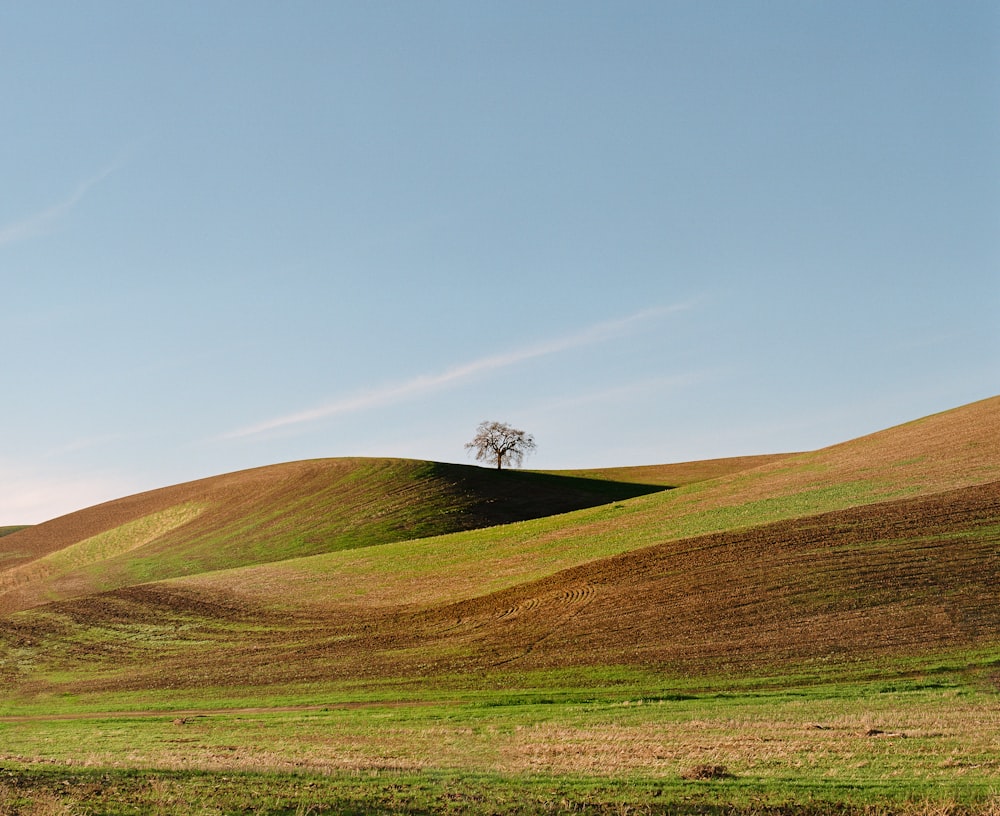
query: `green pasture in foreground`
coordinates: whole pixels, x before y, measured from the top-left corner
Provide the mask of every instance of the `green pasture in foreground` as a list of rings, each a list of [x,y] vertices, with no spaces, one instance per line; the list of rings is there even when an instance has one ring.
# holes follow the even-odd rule
[[[85,814],[99,816],[254,814],[258,816],[333,814],[365,816],[388,814],[464,814],[468,816],[550,814],[714,816],[994,816],[1000,808],[997,795],[961,800],[912,794],[901,796],[888,795],[865,801],[851,785],[830,784],[817,795],[809,786],[789,787],[785,793],[758,791],[729,779],[671,781],[637,777],[625,779],[544,774],[520,775],[384,770],[324,775],[235,772],[222,774],[191,771],[120,771],[45,769],[0,769],[0,813],[45,816],[56,814]]]
[[[410,680],[281,689],[273,698],[256,692],[202,697],[160,696],[49,697],[6,704],[0,722],[0,813],[29,813],[26,796],[50,803],[45,813],[552,813],[947,813],[1000,812],[1000,706],[994,683],[998,655],[986,653],[945,656],[913,666],[898,662],[880,679],[861,679],[878,667],[858,665],[853,678],[803,674],[771,678],[670,679],[651,671],[614,667],[478,677],[453,676],[422,683]],[[715,778],[694,779],[700,769]]]

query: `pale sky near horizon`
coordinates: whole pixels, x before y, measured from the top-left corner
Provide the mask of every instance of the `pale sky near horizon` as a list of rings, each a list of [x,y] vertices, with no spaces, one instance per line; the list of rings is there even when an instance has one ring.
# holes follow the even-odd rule
[[[40,2],[0,2],[2,360],[0,525],[36,522],[122,495],[249,467],[327,456],[398,456],[468,463],[464,445],[482,419],[505,420],[534,434],[539,448],[526,467],[548,469],[633,465],[818,448],[1000,393],[1000,4],[861,0],[444,2]]]

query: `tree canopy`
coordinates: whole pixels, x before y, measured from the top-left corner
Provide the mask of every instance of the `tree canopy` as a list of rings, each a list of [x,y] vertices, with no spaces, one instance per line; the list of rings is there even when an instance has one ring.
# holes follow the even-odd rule
[[[465,447],[473,452],[477,460],[494,464],[499,471],[507,463],[518,467],[523,461],[524,457],[535,449],[536,445],[532,436],[505,423],[494,421],[484,421],[479,424],[476,434],[470,442],[466,443]]]

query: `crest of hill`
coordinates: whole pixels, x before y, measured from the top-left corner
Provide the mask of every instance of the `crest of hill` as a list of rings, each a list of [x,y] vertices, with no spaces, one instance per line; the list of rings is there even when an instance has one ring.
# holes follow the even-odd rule
[[[647,493],[662,488],[528,472],[494,471],[478,467],[398,459],[328,459],[287,463],[208,478],[122,498],[12,533],[0,540],[0,609],[25,608],[46,599],[65,598],[140,582],[430,536],[561,513]]]
[[[755,470],[752,486],[749,481],[740,491],[748,500],[822,484],[854,485],[860,494],[867,488],[874,498],[898,495],[921,495],[990,482],[1000,478],[1000,395],[811,452],[795,455]]]
[[[567,475],[678,487],[692,487],[690,492],[698,494],[701,505],[731,505],[817,490],[839,490],[842,496],[840,508],[901,495],[921,495],[988,482],[1000,478],[1000,395],[810,452],[730,458],[666,465],[563,471]],[[665,501],[677,501],[687,492],[682,490],[663,497]],[[832,508],[819,501],[815,508],[818,513]]]
[[[601,479],[619,482],[677,487],[710,480],[734,473],[744,472],[786,458],[793,454],[768,454],[763,455],[720,458],[682,463],[651,465],[552,471],[562,475],[593,479]]]
[[[19,531],[24,529],[30,525],[13,525],[11,526],[0,526],[0,537],[12,534]]]

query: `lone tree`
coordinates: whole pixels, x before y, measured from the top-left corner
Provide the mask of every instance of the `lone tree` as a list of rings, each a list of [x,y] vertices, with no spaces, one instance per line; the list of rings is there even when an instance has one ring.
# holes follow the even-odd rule
[[[536,447],[533,437],[523,431],[512,427],[504,423],[483,421],[479,424],[475,437],[464,446],[473,451],[477,460],[496,464],[498,471],[505,464],[520,465],[526,455],[533,451]]]

